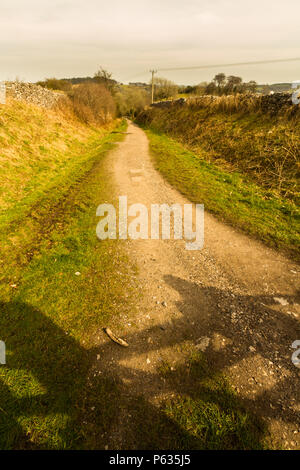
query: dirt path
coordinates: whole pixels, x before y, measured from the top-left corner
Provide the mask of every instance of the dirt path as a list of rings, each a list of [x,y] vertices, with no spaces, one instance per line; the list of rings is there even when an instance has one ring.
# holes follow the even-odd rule
[[[136,312],[124,318],[123,333],[131,346],[127,349],[118,347],[105,337],[102,348],[111,372],[125,384],[129,393],[140,394],[154,407],[161,399],[172,392],[155,371],[164,359],[171,365],[183,361],[190,352],[196,349],[204,350],[210,361],[227,374],[242,400],[268,423],[268,427],[280,445],[286,448],[300,448],[300,429],[299,370],[291,363],[291,344],[300,337],[300,308],[296,297],[299,266],[205,213],[205,237],[204,248],[199,251],[187,251],[182,240],[142,240],[126,242],[131,257],[139,268],[138,283],[142,294]],[[170,186],[154,168],[148,150],[148,142],[145,133],[134,125],[129,124],[127,137],[111,155],[114,163],[114,174],[119,195],[127,195],[129,204],[138,202],[150,207],[150,203],[189,203],[186,199]],[[124,433],[116,431],[113,437],[113,446],[122,448]],[[121,418],[123,430],[129,418],[125,412]]]

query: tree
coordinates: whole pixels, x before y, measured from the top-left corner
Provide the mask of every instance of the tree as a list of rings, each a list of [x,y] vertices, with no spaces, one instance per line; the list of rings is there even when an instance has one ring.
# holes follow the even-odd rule
[[[216,94],[217,88],[216,84],[214,82],[211,82],[206,86],[205,93],[208,94],[212,95]]]
[[[213,81],[217,84],[219,92],[219,94],[223,94],[221,93],[221,89],[224,85],[226,80],[226,75],[223,73],[219,73],[214,77]]]
[[[172,98],[176,96],[178,92],[178,85],[171,81],[162,77],[157,77],[154,79],[155,91],[155,100],[165,99]]]
[[[195,86],[195,94],[198,95],[204,95],[206,92],[207,84],[208,86],[207,82],[203,81],[205,82],[201,82]]]
[[[205,90],[205,94],[218,95],[224,95],[240,93],[240,94],[249,92],[251,93],[255,93],[257,88],[257,83],[253,80],[249,81],[248,83],[244,82],[241,77],[235,76],[233,75],[226,77],[224,73],[220,73],[215,76],[211,82],[206,85]]]
[[[227,82],[225,86],[225,89],[227,94],[232,93],[237,93],[241,91],[242,91],[242,78],[237,76],[228,76],[227,78]]]
[[[128,116],[132,119],[139,112],[143,110],[145,106],[150,104],[151,98],[149,91],[138,87],[127,85],[122,85],[116,93],[114,97],[116,102],[119,115],[124,116]]]
[[[113,94],[115,91],[116,86],[117,82],[112,78],[112,74],[106,70],[101,67],[100,67],[98,71],[94,74],[93,81],[94,81],[104,86]]]
[[[73,101],[74,110],[79,119],[89,124],[95,125],[99,124],[101,125],[112,120],[115,115],[115,102],[109,90],[103,85],[92,82],[86,82],[80,84],[74,88]]]
[[[253,80],[252,80],[250,81],[246,84],[246,86],[248,91],[252,93],[255,93],[257,89],[257,82]]]

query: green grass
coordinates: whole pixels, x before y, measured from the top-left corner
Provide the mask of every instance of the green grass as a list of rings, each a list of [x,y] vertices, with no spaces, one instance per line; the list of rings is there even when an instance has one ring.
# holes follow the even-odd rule
[[[187,449],[206,449],[215,450],[224,449],[228,450],[245,449],[262,449],[265,429],[260,422],[244,409],[223,375],[215,372],[202,355],[197,352],[187,364],[178,368],[173,373],[170,369],[165,374],[172,382],[177,391],[176,395],[165,403],[163,409],[167,417],[176,423],[181,432],[179,439],[180,448]],[[184,389],[180,386],[185,383]]]
[[[172,397],[165,400],[159,409],[156,409],[142,399],[137,399],[132,403],[130,411],[134,421],[131,432],[135,431],[138,436],[135,441],[133,435],[129,437],[128,448],[134,448],[139,443],[140,448],[147,449],[205,450],[229,450],[262,449],[267,446],[266,430],[261,421],[250,412],[245,410],[238,398],[232,390],[223,374],[219,373],[210,365],[202,354],[196,353],[184,364],[172,368],[165,362],[160,369],[160,374],[165,379],[168,389],[172,389]]]
[[[164,176],[167,180],[194,203],[203,203],[206,209],[217,215],[221,219],[228,222],[234,226],[242,229],[273,247],[281,249],[294,256],[299,254],[299,213],[295,204],[254,183],[245,176],[236,171],[229,173],[215,164],[209,162],[209,154],[203,150],[196,154],[188,150],[184,146],[168,136],[152,129],[145,129],[150,141],[150,149],[153,155],[156,167]]]
[[[127,259],[118,245],[112,241],[98,241],[95,231],[97,222],[96,209],[100,203],[112,201],[113,195],[105,166],[105,156],[121,135],[100,132],[99,138],[82,149],[82,154],[75,153],[61,174],[54,176],[48,187],[44,186],[37,196],[22,201],[22,210],[16,212],[15,216],[2,219],[2,234],[1,257],[3,269],[1,277],[0,318],[0,338],[5,341],[7,349],[7,366],[0,366],[0,449],[45,448],[50,449],[88,448],[91,437],[86,431],[94,421],[97,412],[97,438],[106,431],[118,407],[106,406],[110,399],[119,392],[110,379],[89,377],[91,364],[95,361],[97,351],[94,345],[94,337],[108,321],[119,313],[120,306],[126,308],[124,292],[131,274]],[[118,130],[125,130],[126,123],[122,123]],[[98,438],[97,447],[105,446]],[[90,401],[93,397],[93,412],[91,412]]]

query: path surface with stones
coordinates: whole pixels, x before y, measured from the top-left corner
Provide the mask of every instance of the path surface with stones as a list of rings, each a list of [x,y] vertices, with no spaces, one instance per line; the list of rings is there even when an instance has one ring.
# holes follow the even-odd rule
[[[197,251],[186,251],[184,240],[129,240],[125,242],[129,255],[138,268],[138,288],[141,292],[136,311],[126,315],[123,319],[123,333],[130,346],[126,348],[118,347],[105,336],[101,341],[103,361],[99,361],[99,371],[108,364],[110,373],[119,378],[128,394],[141,395],[152,406],[157,406],[161,399],[173,393],[157,372],[157,367],[165,360],[172,366],[183,362],[192,350],[202,350],[218,369],[226,373],[241,399],[266,422],[269,430],[283,448],[300,448],[300,415],[299,384],[300,370],[291,361],[292,343],[300,338],[300,311],[297,290],[299,283],[299,266],[281,255],[218,220],[205,211],[205,234],[204,249]],[[129,204],[141,203],[149,207],[154,203],[190,203],[167,183],[154,168],[145,132],[130,122],[127,136],[110,155],[109,164],[113,164],[113,172],[118,195],[127,195]],[[124,415],[120,417],[122,431],[114,431],[111,445],[122,450],[126,422],[130,427],[130,418],[124,410]]]

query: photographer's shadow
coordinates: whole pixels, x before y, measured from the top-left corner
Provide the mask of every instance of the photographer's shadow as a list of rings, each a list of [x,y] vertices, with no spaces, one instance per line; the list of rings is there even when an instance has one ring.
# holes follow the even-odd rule
[[[56,438],[61,441],[61,446],[68,446],[73,438],[74,430],[72,421],[76,418],[76,413],[80,413],[80,402],[82,398],[78,396],[78,391],[83,389],[90,365],[90,356],[91,352],[81,347],[79,343],[59,327],[49,318],[37,309],[27,304],[10,302],[11,303],[0,303],[0,326],[1,340],[5,341],[7,350],[6,365],[0,365],[0,448],[37,448],[36,441],[37,430],[35,424],[35,417],[43,417],[45,421],[45,426],[55,429],[55,421],[64,419],[65,423],[61,422],[59,428],[61,432]],[[45,442],[45,449],[50,444]]]

